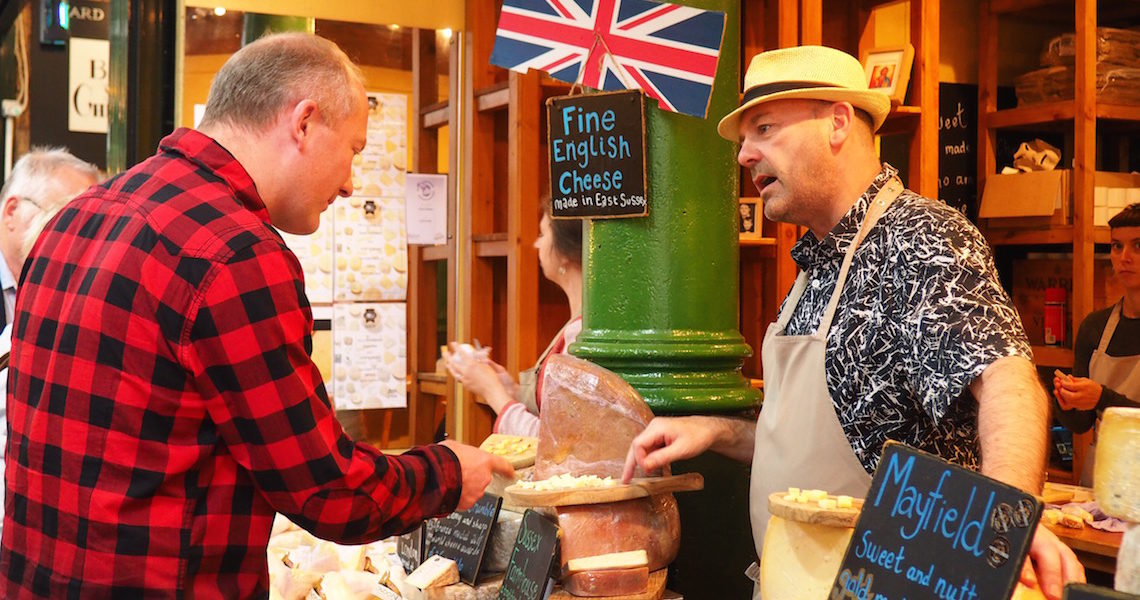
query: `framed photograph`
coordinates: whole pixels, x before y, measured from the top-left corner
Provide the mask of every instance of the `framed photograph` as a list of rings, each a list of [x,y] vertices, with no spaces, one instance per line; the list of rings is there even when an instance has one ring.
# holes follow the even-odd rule
[[[892,104],[899,105],[904,103],[914,56],[913,46],[907,44],[903,46],[870,49],[865,52],[862,59],[869,88],[879,90],[891,97]]]
[[[763,211],[761,198],[755,197],[743,197],[739,199],[738,210],[738,224],[739,238],[742,240],[757,240],[762,238],[762,215]]]

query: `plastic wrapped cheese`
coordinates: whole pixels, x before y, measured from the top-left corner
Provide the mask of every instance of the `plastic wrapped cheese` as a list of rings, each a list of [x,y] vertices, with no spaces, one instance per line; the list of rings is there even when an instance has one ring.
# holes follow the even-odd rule
[[[562,587],[571,595],[589,597],[643,594],[648,588],[649,570],[646,566],[637,568],[600,570],[596,571],[586,571],[570,574],[562,580]]]
[[[1094,491],[1096,500],[1102,511],[1110,516],[1136,523],[1140,521],[1140,408],[1111,407],[1105,410],[1099,429],[1094,474]]]
[[[1116,562],[1115,587],[1116,591],[1128,592],[1134,594],[1140,594],[1140,525],[1133,524],[1123,535]]]

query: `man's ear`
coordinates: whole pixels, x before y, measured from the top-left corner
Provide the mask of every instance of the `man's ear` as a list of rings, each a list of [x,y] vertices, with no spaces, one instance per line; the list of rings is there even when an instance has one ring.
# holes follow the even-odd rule
[[[841,146],[853,135],[853,131],[855,126],[856,116],[854,106],[847,102],[836,102],[831,105],[829,124],[831,125],[831,131],[829,140],[832,146],[837,148]]]
[[[289,129],[290,135],[294,142],[299,145],[303,145],[312,133],[312,129],[319,117],[319,108],[316,102],[310,99],[303,99],[295,105],[289,114]]]
[[[12,195],[4,199],[0,206],[0,220],[7,225],[9,230],[13,229],[13,225],[15,218],[15,214],[19,207],[21,200],[18,196]]]

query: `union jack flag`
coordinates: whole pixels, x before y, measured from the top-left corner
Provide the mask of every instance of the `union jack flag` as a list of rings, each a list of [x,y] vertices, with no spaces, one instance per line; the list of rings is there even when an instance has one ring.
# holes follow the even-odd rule
[[[662,109],[702,117],[706,114],[716,70],[725,23],[725,13],[645,0],[504,0],[491,59],[492,64],[524,73],[529,69],[545,71],[556,79],[608,91],[636,88],[657,101]]]

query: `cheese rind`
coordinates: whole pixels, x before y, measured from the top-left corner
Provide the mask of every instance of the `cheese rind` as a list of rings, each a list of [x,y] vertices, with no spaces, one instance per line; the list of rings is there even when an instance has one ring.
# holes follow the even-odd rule
[[[1094,491],[1096,500],[1102,511],[1110,516],[1133,522],[1140,522],[1140,408],[1111,407],[1105,410],[1099,429],[1094,472]]]
[[[438,555],[434,555],[426,560],[405,579],[406,583],[421,590],[453,584],[459,581],[458,565],[452,560]]]
[[[602,571],[590,571],[570,574],[562,580],[563,589],[575,596],[590,597],[624,595],[633,595],[646,592],[649,585],[649,570],[648,567],[608,570]]]
[[[648,557],[645,550],[634,550],[629,551],[603,554],[572,559],[567,562],[567,572],[572,573],[591,570],[602,570],[627,569],[648,566]]]

